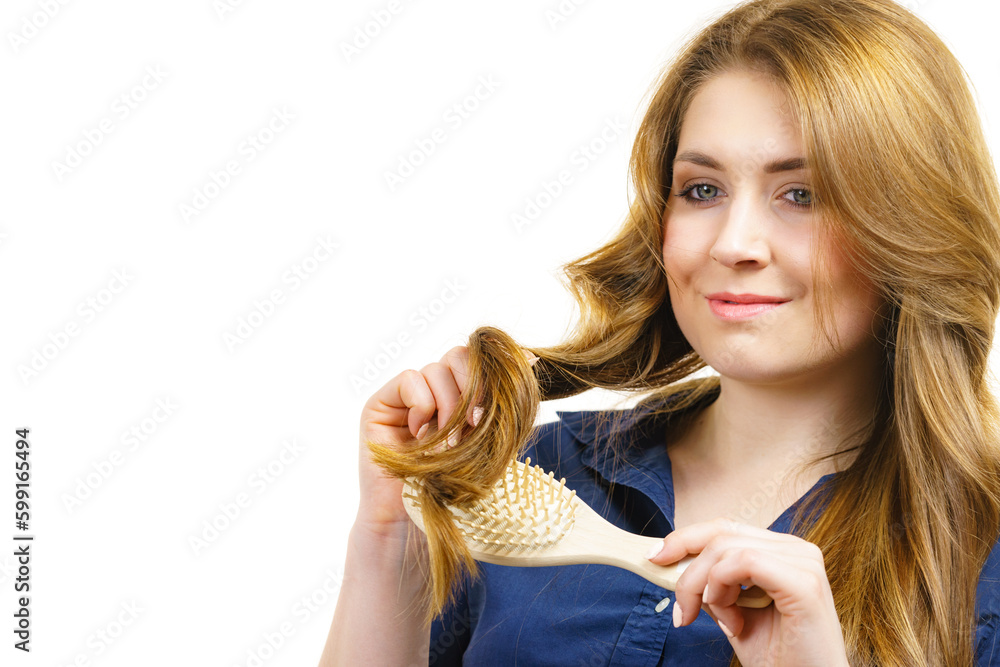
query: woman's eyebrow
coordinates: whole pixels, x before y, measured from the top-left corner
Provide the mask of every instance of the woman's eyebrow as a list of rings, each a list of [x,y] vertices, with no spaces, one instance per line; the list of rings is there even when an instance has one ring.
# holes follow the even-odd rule
[[[685,151],[677,155],[674,160],[674,165],[678,162],[687,162],[719,171],[725,171],[723,165],[712,157],[699,151]],[[785,158],[773,160],[763,165],[765,173],[774,173],[804,169],[808,167],[807,160],[801,157]]]

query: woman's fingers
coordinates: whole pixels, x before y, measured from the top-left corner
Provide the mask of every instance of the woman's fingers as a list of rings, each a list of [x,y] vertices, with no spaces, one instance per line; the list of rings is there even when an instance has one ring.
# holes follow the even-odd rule
[[[713,621],[717,623],[724,633],[732,639],[741,634],[745,624],[743,613],[747,612],[752,613],[761,613],[761,610],[745,610],[739,607],[723,608],[714,607],[704,603],[701,608]]]
[[[450,369],[460,395],[464,396],[471,382],[469,370],[469,352],[467,346],[456,346],[447,352],[442,358],[440,362]],[[472,427],[477,424],[475,407],[482,401],[481,391],[478,396],[470,402],[470,407],[466,415],[466,420]],[[442,424],[447,421],[447,417],[441,417],[438,422]],[[450,417],[450,411],[447,416]]]
[[[731,606],[735,604],[743,585],[756,585],[772,594],[777,611],[788,614],[804,611],[797,603],[804,600],[819,600],[827,593],[828,585],[822,563],[811,558],[769,549],[747,545],[726,551],[708,571],[703,592],[703,602],[712,605]]]
[[[817,546],[798,537],[721,519],[684,527],[667,536],[659,552],[649,560],[665,565],[678,561],[681,557],[695,554],[678,579],[675,589],[674,624],[680,626],[693,622],[702,609],[716,621],[731,643],[742,664],[758,664],[763,660],[771,664],[824,664],[828,658],[843,664],[844,640],[821,552]],[[773,604],[761,609],[738,607],[736,602],[744,587],[757,586],[771,597]]]
[[[451,415],[460,399],[462,389],[467,383],[468,352],[466,348],[456,347],[451,350],[439,361],[427,365],[420,370],[407,369],[378,389],[368,402],[368,407],[372,414],[363,415],[363,421],[396,428],[406,425],[412,437],[421,437],[436,413],[438,424],[444,424]]]
[[[397,429],[406,427],[414,438],[420,427],[432,417],[436,409],[434,396],[424,376],[416,370],[409,369],[402,372],[395,378],[379,388],[367,403],[362,415],[362,429],[375,425]]]
[[[721,518],[695,524],[674,531],[665,537],[663,547],[659,553],[650,560],[658,564],[670,564],[688,555],[702,553],[711,541],[722,535],[752,537],[783,542],[789,542],[796,539],[789,535],[758,528],[727,519]]]
[[[457,406],[472,384],[472,380],[469,370],[469,351],[467,346],[456,346],[450,350],[435,364],[430,364],[420,371],[426,375],[437,402],[438,424],[442,425],[448,422]],[[468,424],[473,427],[477,426],[483,412],[481,405],[483,398],[483,388],[480,388],[476,396],[469,401],[469,407],[465,417]],[[539,359],[528,350],[523,350],[528,361],[532,365]],[[454,445],[459,434],[453,434],[450,445]]]
[[[756,566],[758,560],[762,564],[781,568],[786,575],[793,576],[797,568],[801,567],[804,559],[783,557],[779,552],[756,550],[750,547],[731,550],[724,553],[722,558],[709,569],[702,595],[702,607],[730,634],[737,636],[742,632],[746,618],[745,614],[759,612],[758,610],[748,610],[737,606],[736,601],[745,586],[757,585],[759,571]],[[691,585],[699,586],[700,582]]]
[[[814,545],[794,536],[770,531],[726,520],[717,520],[686,527],[668,535],[663,548],[651,561],[668,564],[690,554],[698,554],[679,578],[675,593],[680,626],[692,622],[703,605],[708,605],[734,633],[740,632],[729,623],[742,627],[744,614],[735,604],[743,586],[758,585],[774,599],[777,610],[782,613],[796,613],[796,603],[805,599],[817,600],[814,594],[818,580],[828,586],[820,550]]]
[[[773,599],[779,612],[786,613],[791,605],[782,603],[794,598],[799,591],[791,586],[791,580],[799,575],[799,571],[807,567],[807,560],[783,553],[787,546],[776,546],[773,541],[730,539],[713,542],[691,562],[678,580],[675,592],[676,600],[682,610],[681,625],[693,622],[703,604],[736,609],[736,601],[744,587],[758,586]]]
[[[710,610],[711,615],[724,624],[737,637],[742,631],[747,611],[735,605],[743,585],[756,585],[772,594],[776,611],[785,616],[812,616],[811,609],[825,608],[825,602],[833,602],[824,570],[811,558],[794,556],[790,557],[778,552],[745,548],[732,552],[727,552],[709,571],[701,602]]]
[[[437,362],[426,366],[421,370],[433,394],[437,412],[437,423],[439,429],[443,427],[451,417],[461,399],[461,395],[457,380],[451,368],[443,363]],[[449,440],[449,447],[454,445],[453,439],[458,437],[454,433]]]
[[[396,434],[400,428],[407,428],[411,437],[420,438],[424,436],[435,419],[439,428],[449,421],[472,383],[469,371],[469,351],[467,346],[456,346],[445,353],[439,361],[428,364],[419,371],[410,369],[402,372],[395,378],[380,388],[370,399],[362,416],[362,427],[375,425],[392,428]],[[476,427],[483,414],[481,405],[483,388],[472,401],[465,416],[468,425]],[[458,442],[459,432],[450,435],[448,445],[453,446]],[[538,360],[536,356],[525,349],[525,355],[530,364]],[[401,432],[396,437],[406,439]]]

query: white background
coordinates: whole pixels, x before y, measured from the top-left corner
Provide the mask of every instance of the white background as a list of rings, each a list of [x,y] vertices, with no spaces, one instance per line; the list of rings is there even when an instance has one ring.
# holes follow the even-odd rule
[[[483,324],[499,325],[526,346],[554,344],[572,323],[574,304],[560,283],[559,266],[608,240],[628,208],[627,159],[648,85],[682,39],[731,2],[585,1],[554,23],[558,2],[403,1],[384,28],[372,22],[390,3],[274,1],[81,2],[47,3],[7,0],[1,13],[0,293],[0,471],[0,663],[50,665],[310,665],[318,659],[333,612],[349,526],[356,509],[357,418],[368,395],[402,370],[433,362]],[[995,154],[1000,136],[1000,67],[994,2],[926,0],[910,3],[951,45],[975,82]],[[30,426],[32,447],[32,653],[13,650],[13,429]],[[511,219],[563,168],[574,181],[528,225],[517,229]],[[446,139],[393,189],[385,180],[438,127]],[[541,419],[554,419],[554,410],[606,405],[610,396],[592,394],[544,406]],[[622,127],[612,141],[585,163],[579,149],[597,139],[609,121]],[[283,297],[267,318],[252,314],[276,289]],[[237,346],[225,341],[247,319],[258,324]],[[343,52],[367,26],[375,34],[356,54]],[[240,168],[223,187],[212,187],[215,179],[231,160]],[[181,205],[194,207],[197,191],[211,196],[196,215],[184,216]],[[269,134],[276,109],[293,119]],[[459,126],[450,108],[464,103],[470,108]],[[299,284],[289,278],[295,268],[313,271]],[[368,384],[351,383],[372,363]],[[265,642],[284,630],[277,652]],[[338,247],[327,255],[317,239]]]

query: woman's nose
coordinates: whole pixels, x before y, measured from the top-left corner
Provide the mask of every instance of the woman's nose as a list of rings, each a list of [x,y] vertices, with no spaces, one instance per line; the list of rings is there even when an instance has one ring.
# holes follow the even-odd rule
[[[767,237],[767,213],[762,205],[752,201],[747,197],[740,198],[734,197],[724,213],[717,235],[709,253],[711,258],[728,267],[735,268],[754,266],[763,267],[770,263],[770,249]]]

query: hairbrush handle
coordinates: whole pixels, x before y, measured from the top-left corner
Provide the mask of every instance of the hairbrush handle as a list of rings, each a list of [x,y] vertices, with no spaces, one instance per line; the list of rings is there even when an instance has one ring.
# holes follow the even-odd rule
[[[658,565],[648,560],[644,555],[655,545],[662,545],[662,538],[647,537],[630,533],[622,530],[622,535],[616,536],[617,543],[614,548],[614,554],[609,554],[607,563],[630,571],[662,587],[672,591],[676,590],[678,579],[690,563],[694,560],[694,556],[688,556],[670,565]],[[737,606],[748,608],[764,608],[771,604],[772,600],[768,594],[757,586],[742,590],[736,601]]]
[[[688,565],[694,560],[694,556],[688,556],[675,563],[667,565],[658,565],[648,560],[645,556],[653,545],[662,545],[662,538],[642,536],[621,529],[606,521],[584,502],[580,501],[575,507],[576,521],[571,533],[565,538],[566,546],[574,544],[578,552],[586,554],[581,561],[615,566],[632,572],[655,584],[672,591],[676,590],[677,581]],[[765,608],[773,602],[770,596],[756,585],[742,591],[736,601],[737,606],[749,608]]]

